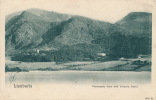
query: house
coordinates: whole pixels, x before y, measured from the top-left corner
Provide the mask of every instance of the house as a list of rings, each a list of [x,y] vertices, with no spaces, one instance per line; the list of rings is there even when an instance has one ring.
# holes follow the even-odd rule
[[[138,59],[142,58],[143,55],[138,55],[137,58],[140,58]]]
[[[98,56],[106,56],[106,53],[97,53]]]
[[[37,53],[41,52],[39,51],[41,50],[36,50]]]
[[[120,60],[124,60],[126,58],[122,57],[120,58],[118,59]]]

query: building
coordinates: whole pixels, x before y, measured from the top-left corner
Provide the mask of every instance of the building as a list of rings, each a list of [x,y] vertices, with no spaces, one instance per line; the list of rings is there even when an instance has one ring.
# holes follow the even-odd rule
[[[98,56],[106,56],[106,53],[97,53]]]

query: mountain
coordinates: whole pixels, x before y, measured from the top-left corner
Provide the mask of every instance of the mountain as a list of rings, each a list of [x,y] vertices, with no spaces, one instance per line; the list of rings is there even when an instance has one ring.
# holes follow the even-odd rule
[[[13,17],[11,20],[6,23],[6,36],[5,34],[6,40],[6,45],[7,51],[10,50],[23,48],[21,47],[28,45],[33,42],[38,41],[44,33],[48,30],[50,26],[50,22],[48,22],[48,21],[41,18],[40,17],[26,11],[23,12],[18,16]]]
[[[98,20],[93,20],[88,18],[77,16],[75,17],[73,17],[66,21],[63,21],[63,22],[47,31],[47,33],[42,36],[43,38],[43,44],[50,44],[56,43],[65,45],[69,45],[69,46],[77,44],[82,43],[90,44],[92,41],[93,40],[104,35],[108,34],[108,29],[112,24],[106,22],[96,21]]]
[[[22,12],[23,11],[18,11],[20,12],[16,12],[6,16],[5,19],[5,24],[9,21],[11,21],[9,20],[16,16],[20,15]]]
[[[50,22],[59,22],[67,20],[70,18],[71,18],[72,15],[65,14],[55,13],[57,12],[47,11],[46,10],[31,8],[33,9],[28,9],[27,12],[29,12],[44,19]]]
[[[139,54],[151,54],[151,44],[152,24],[152,20],[151,22],[152,17],[151,13],[141,12],[133,12],[129,14],[122,19],[113,24],[106,22],[88,18],[81,16],[62,14],[54,12],[37,9],[29,9],[27,10],[12,14],[6,18],[6,31],[5,35],[6,41],[5,40],[6,46],[6,55],[13,54],[16,52],[24,52],[33,50],[52,51],[58,51],[56,55],[61,55],[61,51],[65,53],[62,55],[70,54],[71,56],[73,51],[79,51],[79,54],[75,55],[76,56],[80,55],[82,56],[77,58],[82,60],[81,57],[86,57],[87,54],[92,54],[88,56],[93,58],[95,53],[106,53],[110,55],[110,57],[135,57]],[[53,55],[55,54],[50,54]],[[66,57],[69,58],[71,57]]]
[[[26,11],[40,17],[46,20],[51,22],[62,21],[66,20],[70,18],[71,18],[72,15],[58,13],[50,11],[42,10],[43,9],[30,8],[32,9],[27,9]],[[20,11],[13,13],[6,16],[6,21],[5,19],[6,23],[13,17],[20,15],[23,11]]]
[[[46,11],[38,9],[28,9],[28,10],[15,13],[14,13],[10,15],[6,16],[6,33],[5,38],[6,36],[6,51],[12,51],[16,49],[20,49],[26,46],[28,46],[32,44],[33,43],[36,45],[40,43],[42,40],[42,35],[47,32],[50,28],[54,26],[54,24],[58,23],[60,21],[66,20],[70,18],[70,15],[56,13],[54,12]]]
[[[151,20],[152,14],[151,13],[143,12],[132,12],[130,13],[126,16],[117,22],[115,23],[124,24],[127,22],[152,22],[152,18]]]
[[[119,21],[115,23],[116,29],[117,31],[114,33],[118,33],[123,35],[119,37],[124,37],[122,41],[126,44],[122,44],[122,48],[123,46],[125,50],[122,50],[122,52],[124,51],[130,54],[131,56],[131,54],[135,55],[140,54],[151,54],[152,42],[152,15],[151,13],[143,12],[134,12],[130,13],[122,19]],[[119,40],[120,42],[122,40],[120,40],[115,39],[117,44]],[[121,47],[121,44],[120,45]]]
[[[131,34],[137,36],[141,36],[139,35],[144,36],[150,36],[150,35],[152,32],[152,15],[151,13],[141,12],[133,12],[129,14],[119,21],[115,23],[116,27],[117,25],[120,31],[121,30],[128,34]]]
[[[60,14],[52,12],[36,9],[29,9],[25,11],[24,11],[19,15],[13,16],[6,24],[6,51],[11,51],[23,49],[30,49],[34,48],[38,49],[56,49],[60,48],[65,45],[70,46],[75,45],[81,43],[91,44],[92,40],[96,39],[96,38],[108,33],[108,29],[112,24],[109,23],[91,19],[89,18],[78,16],[73,16],[64,14]],[[58,20],[55,19],[60,19]]]

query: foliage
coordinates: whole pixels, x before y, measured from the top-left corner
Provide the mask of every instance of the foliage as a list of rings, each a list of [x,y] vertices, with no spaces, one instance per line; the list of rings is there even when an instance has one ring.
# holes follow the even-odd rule
[[[130,35],[123,35],[123,34],[119,32],[116,32],[111,35],[111,39],[114,40],[112,44],[112,47],[110,48],[110,52],[109,56],[113,58],[117,58],[122,57],[128,58],[137,57],[137,55],[142,54],[146,55],[151,53],[151,43],[149,38],[145,37],[137,37]]]
[[[135,65],[150,65],[152,63],[147,60],[143,61],[139,60],[135,61],[132,63]]]
[[[21,53],[17,55],[16,55],[10,59],[13,61],[17,61],[30,62],[48,62],[52,60],[48,57],[50,56],[44,55],[43,55],[35,53],[25,54]]]
[[[20,67],[9,68],[7,65],[5,68],[5,72],[28,72],[28,70],[19,68]]]

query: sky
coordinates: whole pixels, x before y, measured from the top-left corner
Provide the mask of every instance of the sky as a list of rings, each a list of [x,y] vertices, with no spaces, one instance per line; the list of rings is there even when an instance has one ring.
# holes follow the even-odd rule
[[[79,15],[91,18],[109,22],[113,23],[121,19],[129,13],[132,12],[151,12],[152,6],[152,0],[4,0],[1,2],[4,10],[2,11],[5,11],[5,15],[11,14],[11,13],[24,10],[31,8],[37,8],[46,10],[53,11],[61,13],[65,13],[75,15]]]

